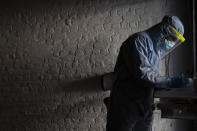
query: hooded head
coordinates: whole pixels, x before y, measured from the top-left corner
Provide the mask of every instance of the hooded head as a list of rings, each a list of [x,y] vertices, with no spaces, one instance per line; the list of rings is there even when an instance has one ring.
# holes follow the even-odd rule
[[[159,47],[161,47],[165,44],[165,40],[170,37],[173,36],[177,36],[176,32],[177,34],[178,32],[181,37],[184,33],[184,28],[183,24],[180,19],[176,16],[165,16],[160,23],[154,26],[147,30],[148,34],[149,34],[153,42],[154,49],[157,53],[161,48]]]
[[[169,25],[173,27],[182,35],[184,34],[184,28],[183,24],[180,19],[176,16],[165,16],[162,21],[163,24],[165,24]]]

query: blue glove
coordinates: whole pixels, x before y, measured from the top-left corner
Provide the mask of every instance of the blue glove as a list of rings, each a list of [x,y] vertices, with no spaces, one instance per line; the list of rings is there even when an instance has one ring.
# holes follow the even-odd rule
[[[170,87],[175,88],[182,88],[187,87],[187,86],[189,83],[190,82],[188,78],[180,77],[173,77],[169,80],[171,80],[170,83]]]

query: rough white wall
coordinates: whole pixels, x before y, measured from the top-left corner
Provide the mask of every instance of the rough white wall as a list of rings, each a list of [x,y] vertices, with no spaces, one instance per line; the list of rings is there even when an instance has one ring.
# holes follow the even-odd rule
[[[105,96],[109,95],[109,92],[103,92],[100,88],[100,78],[98,76],[107,72],[113,71],[114,66],[120,45],[128,36],[136,32],[146,29],[160,21],[165,14],[169,14],[178,15],[183,18],[188,9],[184,6],[188,3],[183,0],[114,0],[72,0],[46,1],[24,1],[12,2],[0,5],[0,87],[0,130],[3,131],[63,131],[104,131],[106,122],[106,109],[102,101]],[[168,131],[173,130],[173,121],[160,120],[159,115],[155,115],[154,131]]]

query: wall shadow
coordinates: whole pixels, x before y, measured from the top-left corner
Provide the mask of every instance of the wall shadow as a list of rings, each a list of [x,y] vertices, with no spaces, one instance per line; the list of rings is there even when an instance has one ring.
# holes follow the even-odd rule
[[[89,92],[100,92],[102,91],[101,86],[101,76],[94,76],[96,77],[92,77],[84,79],[79,80],[75,80],[71,82],[60,82],[61,87],[62,91],[80,92],[82,91]]]

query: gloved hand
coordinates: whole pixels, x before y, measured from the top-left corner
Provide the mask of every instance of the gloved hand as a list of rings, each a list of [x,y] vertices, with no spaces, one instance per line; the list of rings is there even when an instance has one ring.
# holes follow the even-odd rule
[[[186,86],[189,87],[193,87],[194,86],[194,82],[192,78],[188,78],[189,82]]]
[[[175,88],[182,88],[191,87],[193,83],[193,79],[189,78],[179,77],[172,77],[170,80],[170,87]]]

